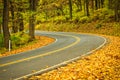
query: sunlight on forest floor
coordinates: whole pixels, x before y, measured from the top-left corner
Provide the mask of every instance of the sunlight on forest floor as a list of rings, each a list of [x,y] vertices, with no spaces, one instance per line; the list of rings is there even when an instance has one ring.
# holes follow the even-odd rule
[[[55,41],[53,40],[55,39],[43,36],[36,36],[37,42],[30,44],[29,44],[18,49],[13,50],[9,52],[7,52],[0,54],[0,57],[4,56],[8,56],[14,54],[15,54],[26,51],[31,50],[45,46]]]
[[[108,44],[106,46],[90,55],[85,57],[82,57],[81,59],[71,63],[66,66],[62,67],[59,68],[51,71],[47,73],[42,74],[37,76],[32,76],[34,77],[29,78],[29,80],[120,80],[120,37],[107,36],[103,36],[109,39]]]

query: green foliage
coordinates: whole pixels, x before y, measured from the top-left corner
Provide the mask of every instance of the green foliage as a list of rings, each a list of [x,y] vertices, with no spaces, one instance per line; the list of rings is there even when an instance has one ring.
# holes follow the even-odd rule
[[[82,12],[76,12],[78,13],[74,13],[73,16],[73,20],[75,23],[79,22],[80,18],[84,16],[84,13]],[[83,14],[82,15],[82,13],[83,13]]]
[[[66,32],[73,31],[76,27],[74,23],[64,23],[60,22],[62,23],[57,24],[59,23],[44,23],[37,25],[36,29],[38,30],[42,30],[53,31],[59,31],[57,32],[62,31]]]
[[[2,17],[0,17],[0,24],[2,24]]]
[[[91,22],[91,19],[89,17],[85,16],[83,17],[81,17],[79,21],[82,23],[86,23]]]
[[[3,47],[3,34],[0,34],[0,47]]]
[[[102,27],[102,24],[98,23],[100,24],[98,24],[95,26],[97,30],[98,29]]]
[[[120,23],[114,23],[113,27],[114,25],[114,30],[113,35],[118,36],[120,36]]]
[[[113,10],[112,12],[110,9],[102,8],[103,9],[99,9],[94,12],[95,13],[90,15],[92,16],[90,16],[93,21],[101,20],[105,21],[109,21],[113,20],[114,16]]]
[[[58,16],[56,17],[55,17],[53,21],[57,22],[58,23],[65,22],[66,20],[67,19],[63,16]]]
[[[115,4],[108,4],[110,3],[108,2],[112,0],[103,0],[104,1],[104,5],[102,9],[100,6],[100,8],[96,10],[95,5],[95,1],[93,5],[94,9],[92,7],[92,1],[90,1],[89,6],[90,12],[90,16],[88,17],[85,15],[86,11],[84,3],[85,2],[81,0],[82,2],[82,10],[80,11],[78,11],[78,8],[81,7],[75,4],[77,4],[79,0],[73,0],[72,3],[72,20],[70,20],[69,9],[69,0],[68,1],[62,0],[39,0],[37,7],[36,12],[34,11],[30,11],[29,6],[30,5],[28,0],[12,0],[13,4],[14,13],[16,22],[15,23],[16,26],[19,26],[19,19],[17,23],[18,16],[17,18],[18,13],[22,15],[23,16],[23,20],[25,25],[25,29],[27,32],[28,28],[28,25],[30,16],[35,15],[36,20],[35,18],[34,22],[37,23],[36,29],[42,30],[55,31],[72,31],[79,28],[80,27],[75,27],[74,23],[75,24],[77,24],[81,26],[81,24],[85,24],[85,25],[90,23],[91,22],[95,22],[95,25],[91,25],[94,27],[92,29],[100,29],[104,28],[104,25],[101,24],[107,22],[113,22],[115,17],[115,15],[114,8],[112,6],[115,6]],[[11,35],[12,44],[13,42],[12,46],[19,46],[24,44],[28,41],[29,37],[28,35],[20,33],[16,33]],[[114,32],[111,32],[111,34],[119,35],[118,30],[120,30],[118,26],[120,26],[119,24],[115,24],[116,27],[114,27]],[[3,16],[1,13],[0,15],[0,24],[2,24],[2,18],[1,16]],[[3,46],[3,40],[0,40],[0,46]],[[9,22],[9,26],[11,26],[13,25],[12,22],[11,22]],[[0,4],[1,5],[0,8],[3,9],[3,3]],[[20,1],[22,3],[18,5],[17,5]],[[120,13],[120,10],[118,10],[118,13]],[[10,17],[12,16],[13,15],[9,14]],[[112,8],[108,8],[111,6]],[[20,11],[18,10],[21,9]],[[11,21],[11,18],[10,19],[10,21]],[[0,38],[2,39],[1,36]],[[100,23],[101,21],[102,23]],[[116,0],[113,0],[114,1]],[[27,3],[24,3],[25,2]]]
[[[23,45],[27,43],[29,39],[29,36],[26,34],[22,32],[18,32],[20,33],[16,33],[11,35],[12,47],[15,48],[19,46]]]
[[[36,16],[36,19],[37,23],[36,21],[37,24],[41,22],[43,23],[44,22],[48,19],[45,18],[45,14],[43,13],[40,14],[39,12]]]

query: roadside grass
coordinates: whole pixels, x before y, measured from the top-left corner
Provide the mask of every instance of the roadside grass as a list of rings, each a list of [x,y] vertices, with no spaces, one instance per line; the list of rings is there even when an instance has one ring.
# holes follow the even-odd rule
[[[3,53],[0,54],[0,57],[7,56],[15,54],[26,51],[31,50],[42,47],[43,46],[47,45],[55,41],[53,40],[55,39],[43,36],[36,36],[35,38],[37,39],[33,41],[20,46],[13,49],[9,52],[8,50],[7,52],[5,48],[5,50],[1,50]]]

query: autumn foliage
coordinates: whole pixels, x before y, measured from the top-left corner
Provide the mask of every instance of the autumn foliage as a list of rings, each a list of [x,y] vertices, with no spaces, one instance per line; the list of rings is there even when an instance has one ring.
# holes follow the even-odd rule
[[[29,78],[29,80],[120,80],[120,37],[106,36],[105,36],[108,40],[108,44],[107,42],[106,46],[99,50],[89,56],[82,57],[81,59],[75,62],[73,62],[67,65],[68,66],[61,67],[55,70],[51,71],[47,73],[42,74],[37,76],[32,76],[34,77]]]
[[[19,53],[21,52],[25,52],[26,51],[31,50],[42,47],[43,46],[47,45],[55,41],[53,40],[55,39],[44,36],[36,36],[36,42],[31,43],[33,44],[28,44],[22,47],[21,47],[18,49],[13,50],[9,52],[7,52],[0,54],[0,58],[2,56],[6,56]]]

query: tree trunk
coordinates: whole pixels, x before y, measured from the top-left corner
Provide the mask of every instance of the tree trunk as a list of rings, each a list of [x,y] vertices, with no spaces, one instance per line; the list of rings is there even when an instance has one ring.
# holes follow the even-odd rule
[[[35,16],[33,13],[29,18],[29,34],[30,38],[29,41],[33,41],[35,38],[35,22],[34,24],[35,18],[34,20]],[[29,0],[30,6],[29,7],[31,12],[35,11],[34,12],[37,10],[36,9],[37,0]]]
[[[8,26],[9,16],[9,0],[5,0],[3,1],[4,3],[3,16],[3,29],[4,41],[4,45],[7,50],[9,47],[9,43],[10,35]]]
[[[99,8],[100,10],[101,4],[100,0],[98,0],[98,4],[97,2],[98,6],[98,10]]]
[[[84,7],[85,11],[85,15],[87,16],[91,15],[89,13],[89,1],[88,0],[84,0],[84,5],[85,9]]]
[[[17,33],[18,31],[17,24],[16,26],[17,22],[15,19],[14,9],[14,5],[13,4],[10,0],[10,10],[12,18],[12,31],[13,33]]]
[[[33,41],[35,38],[35,31],[34,33],[35,28],[34,25],[35,27],[34,22],[34,16],[30,16],[29,21],[29,34],[30,38],[29,41]]]
[[[2,25],[0,23],[0,35],[2,32]]]
[[[19,31],[23,31],[24,29],[24,28],[23,15],[19,13],[23,11],[21,10],[20,9],[17,15],[18,15],[18,19],[19,23],[18,21]]]
[[[86,0],[86,15],[89,16],[90,15],[89,12],[89,0]]]
[[[86,15],[86,0],[83,1],[84,11],[84,15]]]
[[[105,7],[104,6],[104,0],[101,0],[101,8]]]
[[[119,11],[118,13],[119,5],[119,0],[115,0],[115,10],[114,8],[115,12],[115,21],[119,21]]]
[[[92,12],[94,12],[94,0],[91,0],[91,4]]]
[[[82,11],[82,4],[81,0],[77,0],[77,3],[76,3],[79,11]]]
[[[95,0],[95,8],[97,11],[98,7],[98,0]]]
[[[69,0],[69,7],[70,15],[70,19],[72,19],[72,0]]]
[[[20,17],[22,18],[18,21],[20,21],[19,26],[19,31],[23,31],[24,29],[24,27],[23,16]]]
[[[82,4],[81,0],[79,0],[80,6],[79,4],[80,8],[80,11],[82,11]]]
[[[112,9],[112,0],[108,0],[108,8],[111,9]]]

